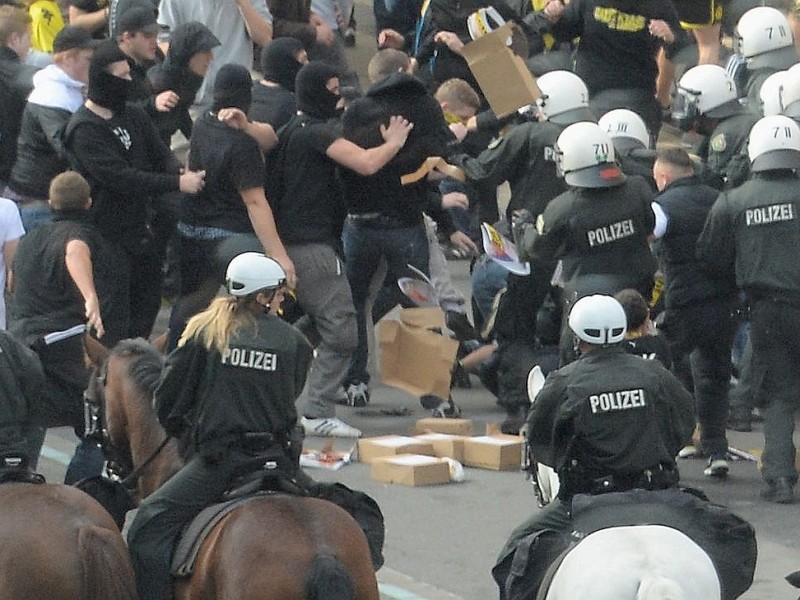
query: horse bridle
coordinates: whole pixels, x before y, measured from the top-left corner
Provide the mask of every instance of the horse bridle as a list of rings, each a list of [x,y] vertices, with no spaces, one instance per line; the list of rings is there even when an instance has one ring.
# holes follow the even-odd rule
[[[138,468],[134,468],[128,456],[120,452],[114,445],[110,437],[106,421],[105,398],[104,390],[106,385],[108,360],[90,377],[89,384],[84,392],[84,403],[85,439],[98,443],[106,460],[106,470],[111,478],[117,480],[131,492],[136,491],[138,478],[150,465],[171,439],[168,434],[155,450]]]

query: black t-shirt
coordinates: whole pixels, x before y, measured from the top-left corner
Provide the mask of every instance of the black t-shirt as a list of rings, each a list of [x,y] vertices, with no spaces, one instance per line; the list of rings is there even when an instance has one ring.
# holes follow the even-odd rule
[[[73,240],[81,240],[90,248],[94,282],[101,305],[101,312],[107,331],[120,321],[115,318],[115,306],[122,305],[117,278],[117,271],[101,235],[88,221],[88,216],[61,214],[55,215],[56,220],[33,230],[21,239],[14,262],[15,283],[14,300],[11,306],[10,330],[28,345],[43,334],[67,329],[85,321],[84,300],[68,272],[65,261],[66,245]],[[119,339],[119,335],[113,334],[114,339]]]
[[[194,126],[189,155],[189,169],[194,170],[206,170],[205,187],[198,195],[185,197],[182,206],[182,221],[192,225],[214,227],[241,233],[252,233],[253,229],[240,191],[263,187],[264,177],[264,162],[259,148],[255,140],[244,132],[233,129],[218,120],[215,114],[207,112],[198,119]]]
[[[335,124],[303,115],[297,115],[291,120],[282,133],[282,140],[277,151],[279,155],[270,165],[281,170],[281,185],[276,197],[269,197],[275,216],[277,228],[281,238],[286,243],[307,243],[312,242],[327,243],[338,248],[345,214],[342,190],[336,174],[336,163],[325,154],[329,146],[340,137]]]
[[[671,369],[672,363],[671,355],[667,341],[662,335],[646,335],[637,338],[626,340],[623,345],[626,352],[649,360],[659,360],[666,369]]]
[[[294,94],[290,91],[282,87],[269,87],[255,82],[252,93],[252,103],[248,115],[251,120],[270,124],[276,132],[286,124],[296,114],[296,106]]]

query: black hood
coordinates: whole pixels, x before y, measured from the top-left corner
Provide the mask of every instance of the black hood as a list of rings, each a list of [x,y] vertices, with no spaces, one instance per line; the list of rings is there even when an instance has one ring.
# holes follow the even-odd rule
[[[169,48],[163,66],[165,70],[180,69],[186,69],[191,58],[197,53],[212,49],[220,45],[219,39],[212,33],[210,29],[200,22],[192,21],[178,25],[171,33]]]
[[[400,96],[418,96],[421,94],[427,94],[427,89],[422,81],[416,77],[407,73],[398,72],[391,75],[382,80],[378,81],[370,86],[366,93],[367,97],[375,97],[387,95],[395,97]]]
[[[275,39],[262,50],[261,68],[266,80],[273,82],[290,91],[294,91],[297,74],[303,65],[295,59],[298,52],[304,49],[303,45],[299,40],[289,37]]]
[[[331,79],[339,76],[338,71],[327,64],[320,62],[310,62],[302,67],[298,73],[295,84],[295,97],[298,110],[309,116],[326,120],[336,116],[336,106],[339,96],[329,91],[326,86],[327,82]]]

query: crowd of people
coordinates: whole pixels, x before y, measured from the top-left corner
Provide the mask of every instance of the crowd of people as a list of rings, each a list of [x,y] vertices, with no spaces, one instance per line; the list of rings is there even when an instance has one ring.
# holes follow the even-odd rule
[[[10,306],[3,360],[18,363],[19,382],[5,382],[28,399],[2,405],[17,423],[0,431],[0,450],[20,450],[34,469],[47,427],[70,425],[83,438],[82,394],[88,380],[80,337],[88,330],[109,347],[124,338],[150,338],[164,295],[173,299],[165,346],[171,353],[160,411],[172,435],[190,432],[197,443],[252,430],[286,439],[297,423],[307,435],[359,438],[361,432],[337,416],[338,405],[365,407],[369,402],[369,328],[397,305],[413,306],[395,282],[406,275],[429,278],[461,349],[455,369],[476,370],[507,415],[501,429],[514,435],[526,427],[535,459],[556,468],[563,482],[558,500],[514,532],[498,561],[495,576],[502,591],[517,544],[538,528],[566,529],[573,495],[673,488],[679,481],[676,456],[687,449],[695,425],[709,478],[728,475],[726,426],[746,430],[757,406],[764,420],[763,499],[790,504],[797,480],[792,439],[799,377],[800,272],[791,252],[800,238],[796,195],[800,165],[800,72],[791,6],[711,5],[707,15],[689,2],[579,0],[495,5],[492,19],[515,22],[524,35],[540,94],[534,104],[498,119],[463,57],[463,47],[479,34],[467,24],[487,15],[485,2],[374,0],[377,49],[362,85],[343,52],[353,6],[334,0],[306,4],[291,0],[71,0],[0,6],[0,228],[0,282],[7,274]],[[206,385],[236,389],[232,378],[260,368],[256,382],[282,381],[286,395],[245,424],[240,415],[215,413],[215,422],[200,420],[191,403],[213,413]],[[512,239],[530,274],[513,274],[480,255],[480,223],[490,222]],[[197,476],[217,490],[229,477],[212,472],[199,455],[139,520],[172,518],[156,507],[188,492],[180,484]],[[451,283],[440,240],[472,256],[473,312]],[[94,440],[82,440],[69,467],[68,483],[100,472],[103,459]],[[550,374],[532,411],[525,378],[536,364]],[[683,144],[655,147],[664,119],[686,132]],[[452,398],[421,398],[421,404],[443,418],[460,414]],[[207,369],[193,399],[181,385],[201,354]],[[445,157],[464,177],[422,172],[429,157]],[[675,76],[677,66],[696,41],[700,63]],[[727,70],[720,64],[724,32],[736,40]],[[504,213],[498,207],[497,185],[508,182],[511,196]],[[246,256],[264,281],[248,282],[250,268],[233,268]],[[164,572],[148,593],[161,598],[168,581]],[[274,316],[280,303],[292,327]],[[231,298],[214,300],[225,283]],[[187,139],[188,157],[174,151]],[[740,357],[733,342],[747,339]]]

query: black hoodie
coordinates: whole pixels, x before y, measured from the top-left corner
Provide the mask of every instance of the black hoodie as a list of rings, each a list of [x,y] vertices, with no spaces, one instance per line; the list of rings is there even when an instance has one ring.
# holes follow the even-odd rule
[[[196,94],[203,82],[203,76],[192,73],[188,67],[190,59],[196,54],[219,46],[220,42],[208,27],[199,22],[193,21],[178,25],[171,34],[169,49],[163,63],[151,67],[147,74],[155,95],[167,90],[173,90],[179,97],[178,104],[170,111],[157,113],[153,118],[162,139],[168,144],[172,135],[179,129],[188,140],[191,135],[192,123],[188,108],[194,103]]]
[[[428,197],[428,187],[425,179],[409,185],[401,185],[400,176],[415,172],[429,156],[445,157],[447,153],[447,146],[451,136],[439,105],[427,91],[423,83],[415,77],[404,73],[397,73],[372,85],[364,97],[356,100],[345,111],[342,122],[346,138],[365,148],[375,147],[384,143],[379,128],[380,124],[387,124],[390,116],[401,115],[414,124],[405,145],[389,163],[375,175],[362,177],[347,169],[339,169],[346,190],[345,197],[349,213],[379,212],[411,225],[422,223],[421,212],[433,210]]]

